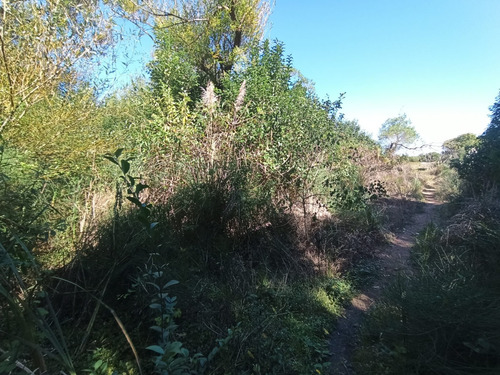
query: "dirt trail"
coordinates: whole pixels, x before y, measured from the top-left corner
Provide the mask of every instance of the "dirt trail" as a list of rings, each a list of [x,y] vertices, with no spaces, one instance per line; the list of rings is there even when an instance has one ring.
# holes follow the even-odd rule
[[[354,375],[355,371],[353,370],[350,358],[357,343],[357,334],[364,315],[377,301],[384,289],[399,272],[411,272],[409,261],[410,251],[415,242],[415,235],[425,227],[435,216],[438,203],[435,198],[435,191],[430,185],[423,189],[424,201],[423,211],[414,215],[410,224],[397,232],[388,244],[379,249],[376,256],[380,271],[378,279],[352,300],[350,305],[345,309],[344,316],[337,323],[336,331],[332,335],[330,342],[332,370],[331,375]]]

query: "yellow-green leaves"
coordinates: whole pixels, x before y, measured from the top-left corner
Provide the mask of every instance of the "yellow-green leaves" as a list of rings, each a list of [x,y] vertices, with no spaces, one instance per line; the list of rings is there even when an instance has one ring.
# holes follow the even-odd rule
[[[223,75],[232,70],[234,66],[248,51],[251,46],[261,38],[270,8],[268,1],[252,0],[192,0],[176,7],[171,8],[169,12],[159,12],[155,19],[156,25],[156,38],[161,41],[166,38],[171,42],[170,46],[175,53],[183,53],[204,79],[201,84],[206,85],[207,81],[212,81],[218,87]]]
[[[58,94],[76,84],[78,78],[77,71],[86,71],[90,68],[84,66],[95,57],[105,52],[111,43],[112,22],[105,14],[105,8],[97,2],[82,2],[74,0],[60,1],[45,1],[27,0],[14,2],[2,1],[0,27],[0,133],[28,113],[34,104]]]

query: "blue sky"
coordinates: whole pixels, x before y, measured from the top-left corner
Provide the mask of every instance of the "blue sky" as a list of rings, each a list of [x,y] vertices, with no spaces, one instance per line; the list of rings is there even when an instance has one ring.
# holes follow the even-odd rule
[[[320,97],[336,98],[340,92],[347,92],[342,111],[348,119],[357,119],[362,129],[376,139],[381,124],[388,118],[406,113],[426,144],[431,144],[437,152],[444,141],[468,132],[481,134],[489,123],[488,108],[496,100],[500,87],[500,0],[308,0],[276,0],[265,37],[285,42],[285,53],[293,56],[294,65],[304,76],[313,81]],[[141,67],[151,56],[152,42],[144,36],[137,45],[125,39],[120,50],[128,53],[126,60],[131,65],[117,69],[120,78],[139,73],[146,76],[147,72]]]
[[[293,55],[294,66],[315,83],[318,94],[322,97],[328,94],[335,99],[340,92],[347,92],[342,111],[348,119],[357,119],[364,130],[376,138],[381,124],[388,118],[406,113],[426,143],[434,145],[437,152],[443,141],[467,132],[480,134],[489,123],[488,108],[494,102],[500,88],[500,0],[309,0],[277,0],[270,21],[269,38],[284,41],[287,54]]]

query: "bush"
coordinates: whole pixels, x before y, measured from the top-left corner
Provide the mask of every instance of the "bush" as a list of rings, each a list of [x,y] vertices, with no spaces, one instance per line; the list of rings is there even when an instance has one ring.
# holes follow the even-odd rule
[[[486,192],[493,186],[500,184],[500,94],[496,99],[495,103],[490,107],[491,113],[491,121],[485,132],[480,136],[477,146],[469,149],[463,160],[454,164],[460,176],[468,183],[469,193],[481,193]]]

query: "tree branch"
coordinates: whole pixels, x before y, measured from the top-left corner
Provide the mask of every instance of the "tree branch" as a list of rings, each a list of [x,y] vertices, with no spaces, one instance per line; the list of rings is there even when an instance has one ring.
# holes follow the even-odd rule
[[[11,107],[14,108],[15,106],[13,89],[13,85],[11,75],[10,69],[5,49],[4,34],[5,21],[6,13],[8,13],[2,9],[2,23],[0,33],[0,47],[2,55],[2,60],[4,64],[6,71],[7,78],[9,85],[9,96]]]
[[[424,144],[419,146],[411,147],[400,144],[398,146],[407,150],[411,150],[415,151],[416,150],[420,150],[426,147],[433,147],[432,144]]]
[[[155,17],[170,17],[175,18],[179,20],[179,22],[173,24],[162,28],[166,28],[186,23],[200,22],[204,22],[209,20],[206,18],[197,18],[189,19],[168,11],[162,12],[158,12],[153,9],[149,9],[145,7],[142,7],[142,10],[149,15]],[[139,9],[141,9],[141,7],[137,2],[133,1],[131,2]]]

